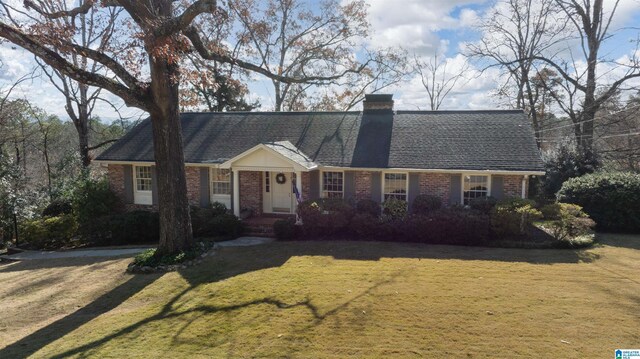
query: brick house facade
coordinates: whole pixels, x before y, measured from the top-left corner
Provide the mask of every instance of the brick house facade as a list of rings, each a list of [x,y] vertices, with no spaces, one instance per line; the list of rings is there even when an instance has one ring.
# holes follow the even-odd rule
[[[444,205],[463,204],[464,192],[462,185],[464,173],[411,172],[418,176],[409,176],[407,189],[409,198],[413,198],[417,195],[432,195],[440,198]],[[251,209],[255,215],[261,215],[265,213],[265,197],[270,195],[266,190],[266,177],[268,172],[260,171],[242,171],[238,172],[239,188],[239,209]],[[357,201],[365,199],[372,199],[382,202],[384,197],[382,185],[384,181],[382,171],[344,171],[351,175],[345,175],[343,183],[350,178],[354,179],[351,188],[344,183],[342,197],[350,200]],[[133,193],[128,193],[134,190],[134,179],[135,165],[112,164],[108,166],[108,178],[110,187],[127,205],[129,209],[152,208],[157,208],[156,195],[153,203],[149,205],[136,204]],[[195,206],[208,206],[214,198],[205,199],[211,196],[209,183],[203,183],[203,173],[208,173],[209,168],[200,166],[186,166],[185,170],[187,179],[187,194],[190,205]],[[493,193],[489,189],[487,194],[498,198],[523,197],[522,187],[524,182],[525,189],[524,197],[528,196],[528,177],[521,175],[501,175],[485,175],[495,183],[501,183],[501,189]],[[303,200],[321,198],[323,186],[322,179],[322,169],[301,173],[301,193]],[[295,210],[295,203],[290,210],[292,214]],[[416,189],[419,193],[410,193]],[[411,182],[417,178],[417,183]]]
[[[531,125],[522,111],[500,110],[472,111],[394,111],[392,95],[366,95],[362,111],[326,112],[185,113],[180,116],[183,131],[185,168],[188,201],[191,206],[209,206],[213,201],[224,203],[238,216],[243,209],[250,209],[257,215],[273,213],[295,213],[299,194],[305,200],[324,196],[339,197],[354,201],[369,199],[380,202],[392,197],[412,202],[418,195],[434,195],[445,205],[466,205],[476,197],[491,196],[498,198],[527,197],[529,177],[545,174]],[[142,121],[95,160],[107,165],[110,186],[130,207],[157,206],[157,175],[154,164],[151,120]]]

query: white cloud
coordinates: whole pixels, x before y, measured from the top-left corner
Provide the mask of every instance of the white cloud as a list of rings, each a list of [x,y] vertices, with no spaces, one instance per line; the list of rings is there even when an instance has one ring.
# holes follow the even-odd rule
[[[456,29],[468,26],[474,22],[477,16],[474,10],[462,8],[459,12],[459,17],[455,17],[453,13],[462,6],[472,4],[480,4],[486,2],[482,0],[435,0],[431,1],[407,0],[400,2],[384,0],[369,0],[369,20],[373,29],[372,44],[382,47],[401,46],[410,51],[422,54],[433,54],[440,41],[437,31]]]

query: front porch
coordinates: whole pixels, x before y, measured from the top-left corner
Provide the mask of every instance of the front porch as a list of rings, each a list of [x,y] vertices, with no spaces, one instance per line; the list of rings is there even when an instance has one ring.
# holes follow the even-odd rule
[[[288,142],[278,142],[261,144],[225,162],[219,167],[231,169],[232,176],[232,207],[235,215],[244,217],[244,212],[259,216],[264,214],[277,215],[295,215],[298,201],[305,199],[310,195],[311,171],[317,172],[317,165]]]

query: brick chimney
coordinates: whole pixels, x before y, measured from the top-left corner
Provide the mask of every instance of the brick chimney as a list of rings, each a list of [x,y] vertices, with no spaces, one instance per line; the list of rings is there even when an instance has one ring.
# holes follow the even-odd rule
[[[363,103],[363,112],[373,112],[371,111],[380,112],[392,112],[394,107],[393,94],[366,94]]]

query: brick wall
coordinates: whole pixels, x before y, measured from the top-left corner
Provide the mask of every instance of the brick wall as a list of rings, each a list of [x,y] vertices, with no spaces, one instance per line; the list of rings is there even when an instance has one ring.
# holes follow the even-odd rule
[[[108,177],[109,187],[124,203],[125,199],[124,176],[124,165],[108,164]]]
[[[263,191],[262,186],[262,172],[256,171],[239,171],[239,188],[240,196],[239,194],[240,209],[249,208],[253,209],[255,214],[260,215],[263,209],[262,200]]]
[[[188,200],[190,205],[195,206],[200,206],[200,167],[192,167],[186,166],[185,170],[187,189],[187,194]]]
[[[355,197],[356,201],[364,199],[371,199],[372,195],[371,194],[371,172],[367,171],[355,171]]]
[[[419,181],[420,190],[420,194],[423,194],[435,196],[441,199],[443,205],[449,204],[450,194],[450,183],[451,179],[449,174],[433,173],[421,173]]]
[[[505,198],[514,197],[521,198],[522,192],[522,175],[507,175],[503,176],[504,194]]]

